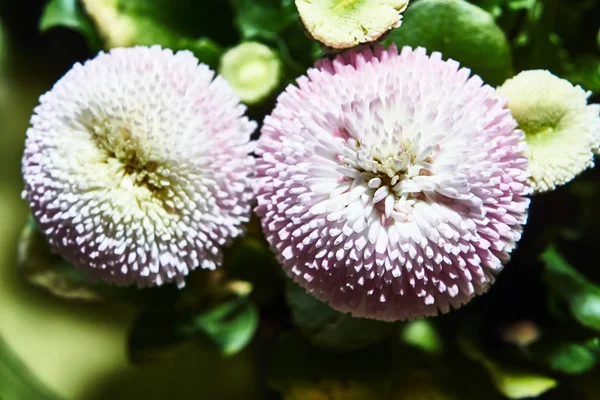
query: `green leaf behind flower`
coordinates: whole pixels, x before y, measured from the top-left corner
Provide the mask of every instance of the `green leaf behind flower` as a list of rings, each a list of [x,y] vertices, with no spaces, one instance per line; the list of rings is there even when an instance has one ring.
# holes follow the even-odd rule
[[[92,51],[98,51],[101,47],[100,40],[92,22],[86,14],[81,9],[78,0],[51,0],[45,5],[39,25],[40,31],[44,32],[56,27],[66,27],[74,30],[83,35]]]
[[[272,0],[231,0],[232,8],[236,10],[235,23],[241,35],[244,40],[261,39],[275,39],[286,28],[295,22],[297,18],[297,13],[292,1]]]
[[[582,86],[586,90],[590,90],[596,94],[600,94],[600,56],[597,56],[589,54],[578,57],[571,61],[566,67],[565,78],[569,80],[573,84]]]
[[[287,287],[287,300],[292,312],[293,320],[310,342],[320,347],[340,351],[356,350],[378,342],[389,336],[399,328],[396,324],[369,319],[353,317],[349,314],[340,312],[333,309],[328,305],[320,301],[310,294],[303,288],[289,280]]]
[[[495,18],[497,18],[501,16],[503,12],[503,7],[507,0],[476,0],[471,2],[489,13]]]
[[[219,305],[207,312],[196,315],[191,318],[185,323],[180,325],[176,330],[183,335],[192,335],[198,332],[206,334],[218,347],[224,355],[232,355],[240,351],[246,347],[252,339],[258,326],[258,311],[255,306],[244,298],[240,297]]]
[[[582,343],[576,343],[565,341],[559,341],[545,344],[534,350],[538,352],[546,365],[558,372],[569,374],[579,374],[584,373],[590,370],[596,365],[600,351],[600,338],[595,338]]]
[[[554,246],[549,246],[540,257],[545,263],[544,277],[548,285],[555,295],[565,303],[574,319],[582,325],[595,331],[600,332],[600,287],[590,282],[581,274],[574,269],[558,252]]]
[[[135,324],[131,334],[129,350],[131,358],[136,362],[141,362],[153,359],[160,358],[162,354],[167,353],[178,345],[190,340],[202,340],[207,339],[215,345],[223,355],[229,356],[237,353],[245,348],[253,338],[258,326],[259,317],[257,307],[245,296],[239,296],[219,303],[205,310],[169,308],[146,309]]]
[[[406,344],[418,348],[427,353],[438,353],[442,350],[443,344],[439,333],[431,320],[424,319],[407,322],[401,330],[401,340]]]
[[[485,82],[494,85],[500,84],[512,75],[512,61],[509,43],[500,27],[495,23],[492,15],[482,9],[463,0],[421,0],[410,6],[405,13],[402,26],[391,31],[386,42],[394,42],[399,47],[407,45],[413,47],[423,46],[429,52],[440,51],[445,59],[452,58],[482,77]]]
[[[90,302],[100,302],[118,299],[129,299],[136,296],[136,289],[119,289],[95,279],[91,279],[83,270],[76,268],[58,255],[52,252],[44,235],[41,233],[30,216],[22,232],[19,245],[18,260],[20,271],[29,283],[48,292],[53,296],[69,300],[76,300]]]
[[[200,61],[216,68],[223,51],[221,46],[207,34],[213,33],[206,30],[206,26],[221,27],[215,32],[215,37],[226,40],[225,26],[209,23],[209,16],[217,15],[222,16],[226,10],[221,2],[213,0],[198,2],[191,0],[184,0],[176,2],[161,0],[156,1],[140,0],[118,0],[117,13],[126,17],[135,28],[134,44],[149,46],[155,44],[175,50],[191,50]]]
[[[466,356],[479,363],[485,368],[497,389],[506,397],[512,399],[521,399],[525,398],[536,397],[555,387],[558,383],[555,379],[526,369],[503,365],[487,356],[481,349],[477,343],[465,336],[461,336],[458,343],[462,351]]]

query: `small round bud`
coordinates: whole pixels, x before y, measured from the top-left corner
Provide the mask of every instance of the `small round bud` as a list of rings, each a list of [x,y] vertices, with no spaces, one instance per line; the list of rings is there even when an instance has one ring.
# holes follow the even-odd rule
[[[270,95],[278,87],[281,77],[281,63],[277,53],[272,50],[268,47],[258,42],[245,42],[227,51],[222,57],[219,72],[230,84],[243,102],[247,104],[255,104],[260,102]]]

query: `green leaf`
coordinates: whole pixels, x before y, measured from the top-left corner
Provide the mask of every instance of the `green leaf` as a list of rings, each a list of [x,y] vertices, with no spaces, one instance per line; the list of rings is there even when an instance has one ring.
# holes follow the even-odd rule
[[[289,280],[287,287],[287,300],[292,312],[293,321],[298,326],[309,341],[317,346],[338,351],[346,351],[359,349],[380,341],[389,336],[397,329],[397,325],[392,323],[353,317],[349,314],[339,312],[333,309],[310,294],[303,288]]]
[[[407,45],[414,47],[421,46],[426,48],[428,52],[440,51],[445,58],[452,58],[479,75],[487,83],[494,85],[500,84],[512,75],[512,62],[509,44],[503,32],[495,22],[493,16],[482,9],[463,0],[421,0],[409,7],[405,13],[402,26],[391,31],[387,42],[394,42],[400,47]]]
[[[47,291],[54,296],[65,299],[92,302],[102,302],[113,296],[120,290],[96,280],[90,279],[84,271],[76,268],[61,257],[53,253],[43,233],[38,230],[32,218],[30,217],[21,235],[18,252],[18,264],[21,272],[27,281],[31,284]]]
[[[509,10],[515,11],[522,10],[529,10],[535,6],[536,0],[476,0],[471,2],[493,15],[496,18],[500,17],[503,13],[505,8]]]
[[[223,44],[231,45],[239,41],[231,26],[232,12],[226,1],[222,0],[138,0],[109,0],[116,5],[116,10],[118,14],[150,22],[153,26],[168,30],[174,37],[194,39],[201,37],[213,38]]]
[[[507,4],[509,9],[516,10],[529,10],[533,8],[536,4],[536,0],[508,0]]]
[[[92,51],[98,51],[101,47],[99,37],[91,21],[81,9],[77,0],[50,0],[46,5],[42,14],[39,25],[39,29],[43,32],[56,27],[64,27],[72,29],[83,35]]]
[[[497,18],[501,16],[503,12],[503,7],[507,0],[481,0],[477,1],[473,1],[474,4],[489,13],[495,18]]]
[[[505,396],[511,399],[520,399],[540,396],[542,394],[553,388],[558,384],[556,380],[550,377],[522,370],[504,368],[497,364],[488,361],[483,364],[490,374],[497,389]]]
[[[585,90],[590,90],[596,94],[600,94],[600,56],[594,56],[596,55],[583,55],[576,58],[570,62],[565,75],[565,78],[569,80],[573,84],[582,86]]]
[[[213,67],[217,66],[221,57],[223,50],[218,44],[209,38],[203,37],[195,40],[191,39],[183,38],[176,44],[176,48],[187,49],[193,52],[199,60]]]
[[[259,314],[255,306],[245,298],[238,298],[219,305],[205,313],[194,316],[189,322],[179,327],[178,331],[184,335],[191,335],[196,332],[200,331],[207,335],[219,348],[224,355],[232,355],[242,350],[249,344],[253,337],[258,326]]]
[[[479,347],[476,343],[470,340],[467,337],[463,336],[459,338],[459,346],[466,356],[479,363],[485,368],[499,392],[511,399],[519,399],[539,396],[549,390],[556,386],[558,382],[552,378],[524,369],[520,368],[504,366],[488,357]]]
[[[572,267],[567,262],[558,252],[554,246],[550,246],[542,253],[541,258],[545,264],[544,278],[551,290],[561,299],[566,303],[571,314],[581,325],[594,330],[600,332],[600,288],[589,281]]]
[[[442,348],[442,340],[433,323],[429,320],[417,320],[406,323],[402,330],[401,335],[402,341],[408,345],[418,348],[428,353],[439,353]]]
[[[77,268],[52,251],[43,233],[39,231],[31,215],[21,233],[18,250],[18,263],[20,272],[28,283],[56,297],[67,300],[96,303],[105,302],[121,302],[141,306],[154,307],[158,304],[165,305],[173,303],[181,293],[174,285],[167,285],[160,287],[140,290],[133,286],[129,287],[116,287],[89,276],[84,269]]]
[[[7,400],[57,400],[60,398],[53,393],[38,380],[17,357],[6,344],[0,336],[0,399]]]
[[[532,0],[530,1],[517,1],[515,8],[526,9],[525,18],[520,27],[515,39],[513,53],[515,57],[515,65],[518,70],[543,69],[554,71],[559,71],[568,57],[568,52],[564,45],[562,38],[555,32],[556,26],[555,21],[560,18],[563,7],[558,0]]]
[[[581,344],[573,343],[562,341],[543,345],[538,350],[542,356],[542,360],[554,370],[558,372],[569,374],[580,374],[588,371],[596,365],[600,347],[600,340],[596,338]]]
[[[136,34],[133,38],[133,44],[138,45],[150,46],[157,44],[165,48],[169,48],[175,51],[182,50],[191,50],[199,60],[209,65],[213,68],[217,67],[223,50],[216,42],[206,37],[197,38],[185,37],[157,23],[151,18],[143,16],[132,16],[130,19],[134,25]]]
[[[291,24],[295,22],[297,18],[297,12],[291,1],[282,0],[231,0],[232,7],[236,11],[235,24],[243,39],[247,40],[256,39],[272,39],[276,38],[278,34]]]
[[[165,307],[161,308],[147,309],[134,324],[129,343],[130,356],[136,362],[140,362],[160,358],[166,353],[170,352],[178,345],[193,339],[203,340],[207,339],[219,348],[221,354],[230,356],[244,349],[252,339],[257,328],[259,319],[258,312],[255,305],[247,300],[247,296],[240,296],[220,303],[205,311],[198,311],[194,309],[184,309]]]
[[[214,31],[216,36],[226,38],[229,31],[226,24],[219,23],[215,20],[214,13],[221,19],[223,15],[223,3],[216,0],[205,0],[201,2],[190,0],[180,0],[176,2],[161,0],[152,1],[146,0],[116,0],[102,4],[90,3],[87,7],[87,11],[99,30],[107,48],[140,45],[144,46],[157,45],[174,50],[191,50],[200,61],[216,68],[223,51],[220,45],[206,35]]]

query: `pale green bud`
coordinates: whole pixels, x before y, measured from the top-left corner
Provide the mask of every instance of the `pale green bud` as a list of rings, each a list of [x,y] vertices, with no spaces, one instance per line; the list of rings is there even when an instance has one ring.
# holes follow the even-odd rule
[[[272,50],[268,47],[258,42],[245,42],[229,50],[222,56],[219,69],[220,75],[228,81],[243,102],[247,104],[255,104],[260,102],[269,96],[279,85],[281,77],[281,62],[277,53]]]

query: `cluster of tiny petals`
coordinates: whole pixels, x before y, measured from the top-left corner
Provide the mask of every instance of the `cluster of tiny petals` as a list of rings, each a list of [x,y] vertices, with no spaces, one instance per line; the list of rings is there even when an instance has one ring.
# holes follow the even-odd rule
[[[77,266],[87,269],[91,275],[119,285],[136,284],[141,287],[175,282],[182,287],[186,275],[195,268],[215,269],[222,263],[222,247],[243,232],[251,210],[254,160],[249,154],[254,150],[250,137],[257,125],[243,116],[245,110],[229,85],[187,51],[177,53],[156,46],[112,50],[82,64],[77,64],[41,98],[28,130],[23,163],[25,186],[23,195],[30,205],[34,217],[55,251]]]
[[[332,61],[324,60],[280,95],[276,109],[265,120],[257,150],[257,209],[267,239],[289,275],[313,294],[336,309],[358,316],[387,320],[410,319],[450,311],[486,290],[520,238],[529,203],[528,171],[523,131],[518,130],[505,101],[496,96],[493,89],[452,60],[444,61],[438,52],[428,56],[423,49],[404,48],[401,53],[394,46],[346,52]]]

